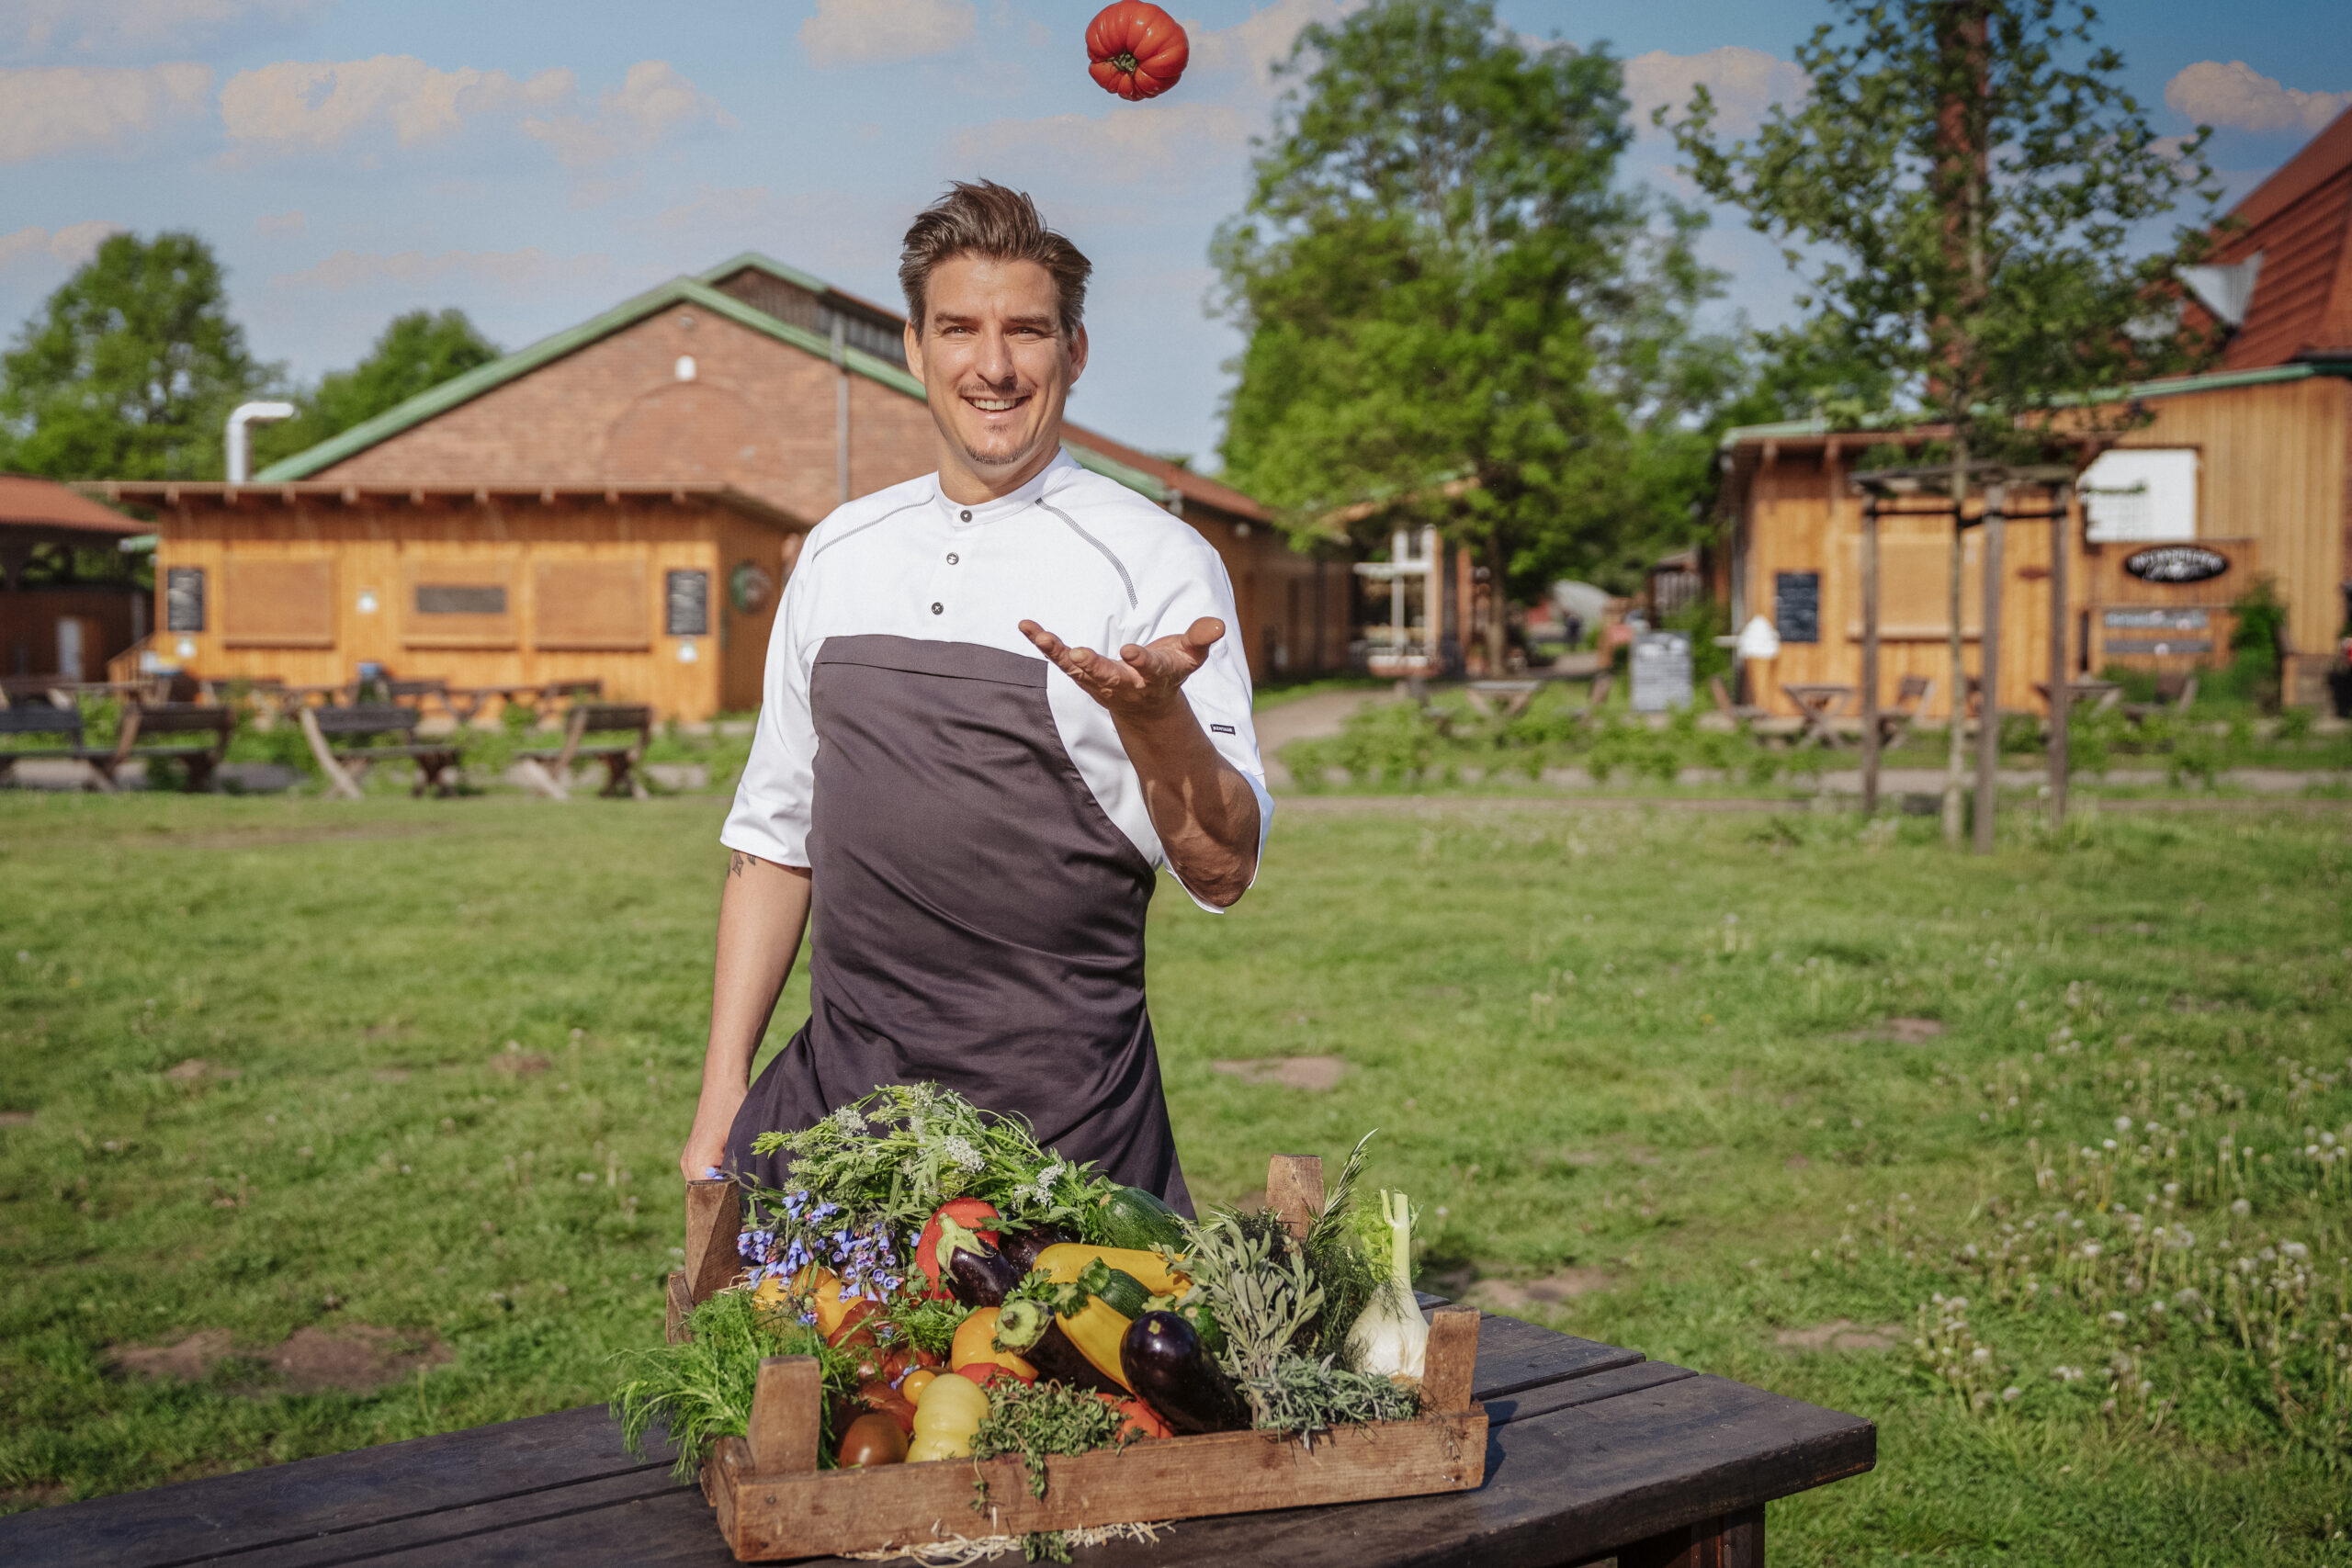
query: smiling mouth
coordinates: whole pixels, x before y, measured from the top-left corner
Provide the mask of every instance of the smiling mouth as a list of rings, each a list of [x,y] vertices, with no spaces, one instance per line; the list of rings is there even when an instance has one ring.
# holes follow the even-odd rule
[[[1024,398],[1001,398],[967,396],[965,400],[978,411],[989,412],[1013,411],[1028,400]]]

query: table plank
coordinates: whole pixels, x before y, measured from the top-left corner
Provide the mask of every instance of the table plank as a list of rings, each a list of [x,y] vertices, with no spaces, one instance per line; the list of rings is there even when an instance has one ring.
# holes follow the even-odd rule
[[[0,1518],[0,1560],[51,1568],[161,1568],[236,1555],[452,1508],[461,1508],[611,1479],[662,1474],[673,1455],[658,1432],[642,1460],[627,1455],[603,1406],[599,1405],[85,1501]]]
[[[1600,1371],[1590,1375],[1542,1385],[1486,1402],[1490,1428],[1654,1387],[1699,1375],[1690,1370],[1667,1363],[1645,1361],[1633,1365]]]
[[[1558,1333],[1516,1319],[1482,1313],[1477,1359],[1474,1375],[1474,1397],[1482,1402],[1547,1383],[1638,1363],[1645,1359],[1641,1352]]]

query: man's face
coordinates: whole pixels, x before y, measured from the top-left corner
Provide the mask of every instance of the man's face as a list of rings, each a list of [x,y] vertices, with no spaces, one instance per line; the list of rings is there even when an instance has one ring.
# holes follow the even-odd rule
[[[1023,482],[1057,448],[1066,396],[1084,367],[1087,344],[1082,327],[1072,338],[1061,333],[1054,279],[1041,264],[965,255],[950,259],[933,268],[927,286],[924,321],[909,325],[906,337],[910,367],[925,384],[932,415],[943,437],[973,477],[995,484]]]

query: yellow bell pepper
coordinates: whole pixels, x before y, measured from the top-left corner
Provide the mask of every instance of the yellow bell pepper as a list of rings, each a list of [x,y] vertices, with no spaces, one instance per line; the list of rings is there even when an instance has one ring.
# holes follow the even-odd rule
[[[955,1373],[938,1375],[922,1390],[914,1418],[913,1440],[908,1450],[908,1462],[969,1456],[973,1437],[990,1408],[987,1393],[969,1380]]]

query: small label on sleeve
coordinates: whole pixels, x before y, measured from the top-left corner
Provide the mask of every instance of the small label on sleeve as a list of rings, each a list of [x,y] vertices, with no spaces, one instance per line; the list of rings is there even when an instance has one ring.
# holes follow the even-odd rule
[[[1224,724],[1213,723],[1209,728],[1213,732],[1228,735],[1236,734],[1235,727]]]

